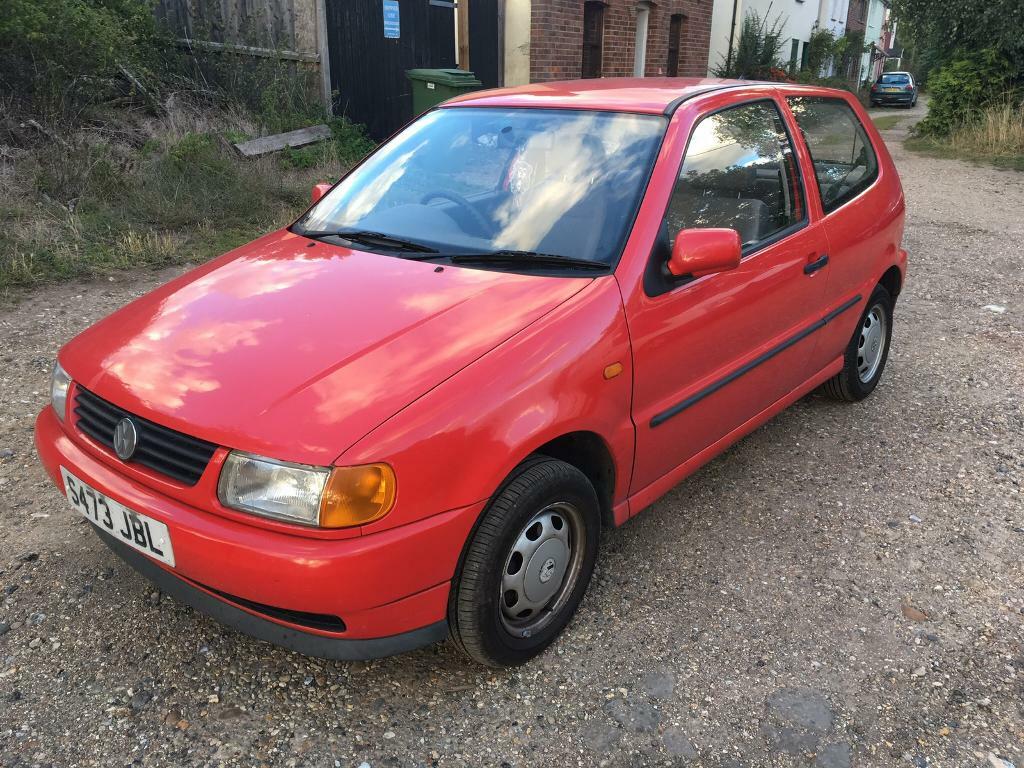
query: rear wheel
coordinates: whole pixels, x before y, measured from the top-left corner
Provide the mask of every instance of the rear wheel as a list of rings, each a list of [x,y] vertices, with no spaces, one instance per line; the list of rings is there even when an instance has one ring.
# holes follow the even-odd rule
[[[873,291],[844,355],[844,367],[838,374],[823,385],[823,391],[832,398],[847,401],[859,401],[868,396],[878,384],[886,363],[891,341],[893,310],[892,298],[884,286],[878,285]]]
[[[524,663],[550,645],[572,618],[587,588],[597,556],[600,527],[597,493],[585,475],[568,463],[537,456],[519,467],[493,498],[468,545],[460,572],[454,582],[449,607],[449,622],[455,643],[474,660],[490,666],[509,666]]]

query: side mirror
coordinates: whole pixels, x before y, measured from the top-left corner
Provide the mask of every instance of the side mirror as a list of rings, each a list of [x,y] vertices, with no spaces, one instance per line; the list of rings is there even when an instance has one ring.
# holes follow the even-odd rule
[[[311,199],[312,203],[318,202],[332,187],[332,185],[327,183],[318,183],[313,186],[311,194]]]
[[[738,268],[741,257],[741,243],[739,234],[735,229],[719,228],[685,229],[677,234],[667,266],[668,272],[675,277],[691,276],[697,277]]]

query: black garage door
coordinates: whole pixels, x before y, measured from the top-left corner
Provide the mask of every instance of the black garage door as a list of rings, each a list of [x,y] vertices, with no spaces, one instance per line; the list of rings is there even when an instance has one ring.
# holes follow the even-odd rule
[[[326,12],[332,88],[335,93],[334,112],[366,125],[374,139],[384,139],[412,118],[411,88],[404,72],[414,68],[449,68],[455,66],[454,3],[449,0],[398,0],[398,21],[396,26],[392,6],[385,0],[326,0]],[[385,30],[385,13],[390,17]]]

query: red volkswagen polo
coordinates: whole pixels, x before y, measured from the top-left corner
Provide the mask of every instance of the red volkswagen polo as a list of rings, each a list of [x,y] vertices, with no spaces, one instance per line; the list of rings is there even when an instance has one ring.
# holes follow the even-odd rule
[[[819,88],[716,80],[644,79],[554,83],[473,94],[447,103],[410,124],[319,198],[298,221],[168,283],[86,330],[60,351],[52,382],[52,403],[36,421],[37,450],[55,482],[108,546],[166,592],[246,633],[315,656],[356,660],[409,650],[450,636],[470,657],[492,666],[522,663],[549,645],[572,618],[592,576],[602,526],[620,525],[734,442],[815,387],[840,400],[861,400],[877,386],[887,359],[895,302],[904,280],[904,195],[892,161],[872,123],[849,93]]]

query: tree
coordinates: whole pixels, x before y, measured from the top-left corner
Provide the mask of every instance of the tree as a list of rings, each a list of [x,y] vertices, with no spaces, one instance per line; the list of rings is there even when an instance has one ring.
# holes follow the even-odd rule
[[[1024,73],[1024,0],[925,0],[893,0],[892,9],[901,26],[901,30],[911,39],[924,64],[929,68],[942,65],[969,52],[990,48],[1002,55],[1016,72],[1011,73],[1014,79],[1020,79]]]

